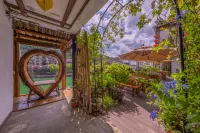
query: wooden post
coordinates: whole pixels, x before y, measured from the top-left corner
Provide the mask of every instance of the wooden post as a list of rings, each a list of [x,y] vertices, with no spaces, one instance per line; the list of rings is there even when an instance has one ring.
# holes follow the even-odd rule
[[[72,71],[73,75],[72,73],[73,83],[73,87],[75,85],[75,81],[76,69],[76,62],[75,64],[76,60],[76,35],[74,35],[76,34],[72,35],[72,67],[73,73]]]
[[[20,57],[20,45],[17,41],[17,39],[15,35],[14,38],[14,48],[13,61],[14,65],[13,63],[14,71],[14,97],[19,97],[20,95],[20,80],[18,68],[18,64]]]
[[[85,43],[86,47],[85,45],[85,66],[86,70],[85,68],[86,74],[85,72],[87,80],[86,79],[87,84],[86,82],[87,90],[87,92],[86,90],[88,98],[89,102],[89,113],[92,113],[92,106],[91,97],[92,93],[91,89],[90,74],[90,62],[89,58],[90,60],[89,55],[88,41],[87,38],[87,32],[85,31],[84,35]]]
[[[63,50],[62,53],[63,58],[64,56],[64,61],[65,67],[63,68],[65,73],[65,74],[62,79],[62,89],[66,89],[66,50]]]

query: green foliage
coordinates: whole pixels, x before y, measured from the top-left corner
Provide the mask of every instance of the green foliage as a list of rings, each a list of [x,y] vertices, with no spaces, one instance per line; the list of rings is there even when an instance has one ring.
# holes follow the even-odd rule
[[[169,90],[167,91],[170,95],[170,97],[164,93],[163,92],[164,86],[157,80],[155,80],[151,82],[151,88],[150,86],[151,92],[150,91],[149,95],[156,95],[157,97],[153,103],[153,105],[159,107],[160,111],[158,114],[158,120],[161,122],[163,122],[166,129],[172,130],[177,132],[182,131],[182,126],[184,110],[182,105],[179,102],[176,96],[173,92],[173,90]]]
[[[114,79],[114,81],[123,83],[127,83],[130,78],[131,72],[132,72],[132,68],[129,66],[125,64],[113,63],[112,64],[107,66],[105,70],[105,72],[107,75],[108,76],[109,76]]]
[[[60,67],[56,64],[49,64],[48,67],[50,71],[50,72],[54,73],[58,72],[59,68]]]
[[[159,68],[155,66],[145,65],[139,70],[135,72],[140,75],[144,75],[149,76],[151,74],[159,72]]]
[[[111,96],[107,95],[103,97],[103,105],[106,110],[110,108],[111,106],[115,104],[115,103]]]
[[[66,69],[67,73],[71,73],[72,71],[72,64],[71,63],[67,63],[66,65]]]
[[[184,35],[184,43],[185,53],[184,51],[185,59],[185,71],[172,75],[173,78],[178,82],[175,89],[179,92],[175,95],[169,91],[170,95],[170,98],[166,98],[166,97],[162,92],[163,88],[161,84],[157,83],[153,83],[151,88],[154,95],[155,93],[159,98],[153,103],[158,106],[160,110],[159,115],[159,120],[163,122],[166,128],[178,132],[182,132],[183,121],[186,120],[188,124],[185,128],[189,131],[198,133],[200,130],[199,126],[200,118],[200,113],[199,109],[200,109],[199,103],[200,99],[200,77],[200,72],[199,74],[200,66],[200,61],[199,59],[200,55],[199,50],[200,52],[200,43],[199,45],[200,37],[200,31],[198,27],[200,23],[200,18],[198,13],[200,9],[197,5],[197,1],[189,1],[183,0],[179,6],[182,11],[187,9],[188,13],[184,15],[183,19],[178,19],[176,23],[181,22],[183,29],[184,33],[187,33],[187,36]],[[170,44],[170,40],[166,39],[157,47],[154,49],[158,51],[161,48],[167,46],[174,47],[174,44]],[[171,8],[169,16],[167,20],[168,21],[173,17],[175,17],[175,8]],[[159,3],[166,3],[168,9],[172,6],[172,1],[163,0]],[[177,31],[178,30],[174,29],[170,31],[170,35],[177,36]],[[182,78],[186,79],[185,80],[185,84],[188,84],[188,88],[184,88],[182,84]],[[187,119],[184,119],[184,116],[187,116]],[[167,8],[162,6],[161,8]],[[186,92],[188,96],[186,98]],[[157,14],[159,13],[155,13],[155,15]]]
[[[187,33],[187,36],[184,36],[185,60],[185,71],[173,75],[173,78],[178,82],[176,88],[178,92],[175,97],[172,92],[169,92],[171,96],[169,100],[162,92],[163,86],[157,81],[152,82],[152,93],[157,94],[158,98],[154,104],[157,105],[160,110],[158,117],[159,120],[164,124],[167,129],[170,129],[176,132],[182,132],[182,124],[185,116],[187,116],[187,121],[188,125],[186,126],[187,130],[198,133],[200,132],[200,128],[199,124],[200,120],[200,68],[200,27],[199,29],[200,21],[200,17],[199,13],[200,9],[200,0],[178,0],[179,6],[181,11],[185,10],[188,12],[180,19],[175,20],[175,23],[181,22],[184,33]],[[123,9],[118,12],[118,14],[115,14],[122,6],[116,2],[111,10],[111,15],[113,18],[109,24],[107,29],[105,29],[105,33],[101,36],[100,32],[96,25],[92,25],[91,32],[88,36],[88,38],[90,53],[90,63],[97,62],[94,66],[98,65],[100,60],[99,55],[100,50],[105,46],[101,43],[104,41],[109,42],[115,42],[118,36],[123,37],[124,33],[123,27],[121,25],[128,13],[134,16],[141,12],[144,0],[140,0],[136,1],[129,1],[130,3]],[[167,11],[170,11],[169,15],[165,22],[167,23],[171,21],[176,15],[175,4],[174,6],[173,0],[159,0],[154,2],[150,14],[142,14],[137,25],[140,30],[146,24],[151,22],[155,18],[159,18],[166,17],[169,13],[162,14]],[[103,72],[104,76],[103,77],[111,81],[108,85],[112,86],[116,81],[121,82],[126,82],[125,77],[127,77],[126,72],[125,75],[118,71],[121,68],[117,66],[104,66],[105,71]],[[174,44],[170,44],[171,42],[166,38],[157,49],[167,46],[174,47],[179,45]],[[178,35],[177,32],[176,23],[175,28],[170,31],[170,36],[175,37]],[[183,90],[181,78],[185,78],[185,83],[187,83],[189,87]],[[94,70],[94,69],[91,70],[94,75],[96,70],[97,79],[101,77],[100,75],[100,69]],[[189,95],[186,98],[186,92]],[[111,68],[118,68],[116,70]],[[108,74],[108,70],[111,72]],[[121,75],[123,77],[120,79]]]

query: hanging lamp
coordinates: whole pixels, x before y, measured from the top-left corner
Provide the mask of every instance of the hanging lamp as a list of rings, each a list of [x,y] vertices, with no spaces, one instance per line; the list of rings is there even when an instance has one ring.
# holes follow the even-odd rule
[[[53,0],[36,0],[37,3],[41,9],[45,12],[51,9],[52,7],[53,9]]]

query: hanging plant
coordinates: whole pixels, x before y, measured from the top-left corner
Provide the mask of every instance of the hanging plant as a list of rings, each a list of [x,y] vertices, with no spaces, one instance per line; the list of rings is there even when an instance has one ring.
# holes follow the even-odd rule
[[[51,9],[52,7],[53,9],[53,0],[36,0],[37,3],[41,9],[45,12]]]

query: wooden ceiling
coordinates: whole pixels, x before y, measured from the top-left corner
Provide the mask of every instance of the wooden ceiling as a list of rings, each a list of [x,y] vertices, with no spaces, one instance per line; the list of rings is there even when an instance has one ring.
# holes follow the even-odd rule
[[[77,33],[89,20],[107,1],[108,0],[56,0],[52,1],[54,2],[53,8],[48,11],[45,12],[41,9],[39,7],[36,2],[36,0],[4,0],[4,4],[7,6],[10,11],[14,11],[19,13],[21,15],[16,15],[17,18],[39,23],[40,24],[48,24],[49,26],[48,28],[53,26],[57,27],[53,29],[57,29],[62,30],[69,32],[73,34]]]

